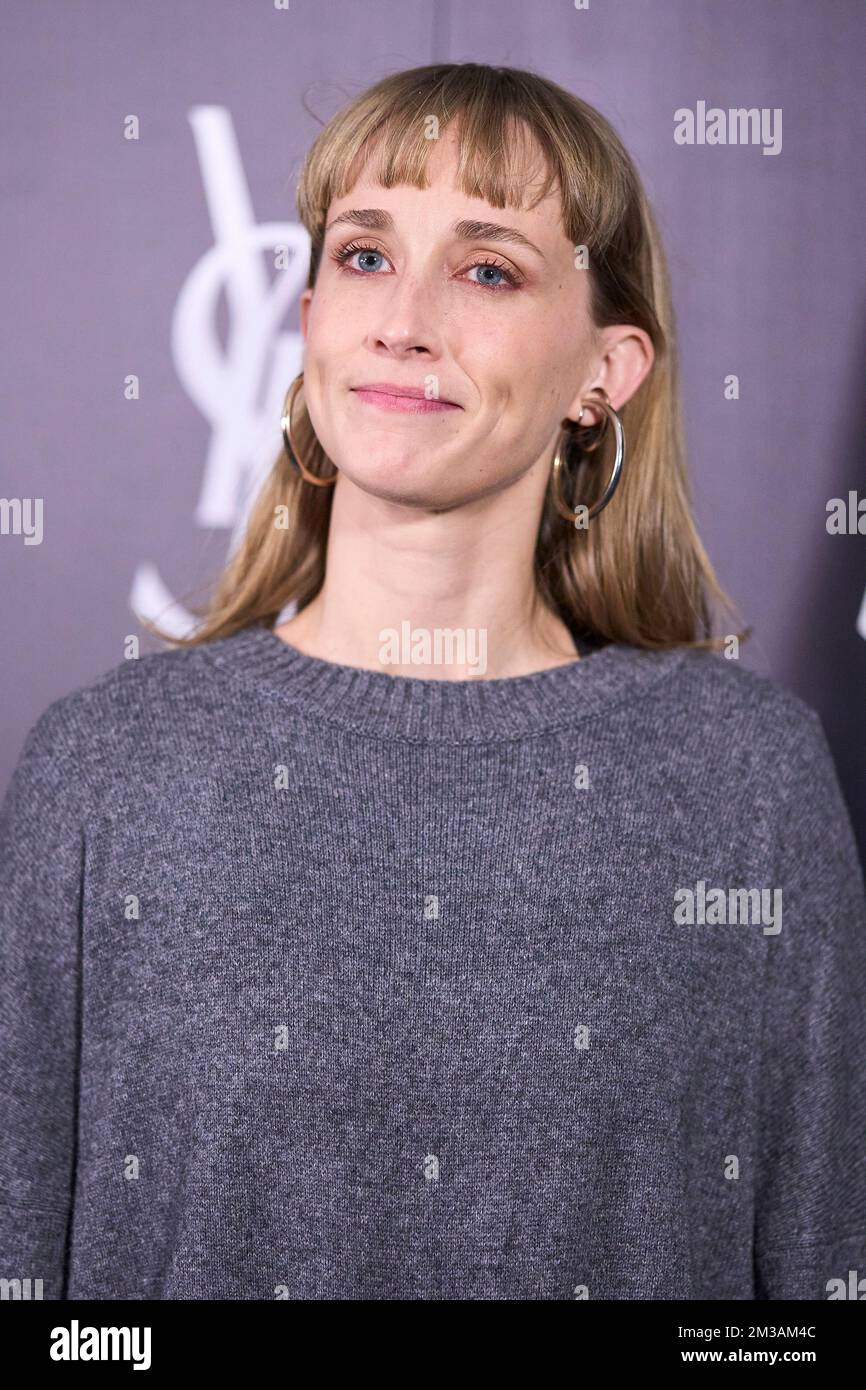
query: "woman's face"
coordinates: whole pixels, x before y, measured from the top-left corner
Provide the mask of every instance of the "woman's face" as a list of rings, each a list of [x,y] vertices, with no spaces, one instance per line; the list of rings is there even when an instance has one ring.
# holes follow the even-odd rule
[[[413,506],[448,509],[510,485],[536,463],[547,473],[563,416],[574,418],[600,364],[600,336],[590,320],[588,271],[575,267],[575,251],[566,237],[555,193],[530,211],[496,208],[455,188],[456,123],[447,127],[430,156],[426,190],[403,184],[389,189],[369,180],[365,171],[347,195],[331,203],[316,287],[301,296],[301,327],[306,340],[304,392],[312,423],[325,451],[343,475],[366,493]],[[359,393],[358,388],[381,383],[418,388],[424,398],[410,410],[394,408],[393,397]],[[501,233],[470,224],[497,224]],[[600,418],[587,410],[584,424]]]

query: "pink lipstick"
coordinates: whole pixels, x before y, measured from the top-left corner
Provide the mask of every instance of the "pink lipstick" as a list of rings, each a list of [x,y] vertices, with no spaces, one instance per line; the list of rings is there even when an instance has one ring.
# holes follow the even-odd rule
[[[419,414],[462,409],[456,403],[446,400],[427,397],[423,388],[404,386],[391,383],[372,383],[350,389],[359,399],[372,406],[385,410]]]

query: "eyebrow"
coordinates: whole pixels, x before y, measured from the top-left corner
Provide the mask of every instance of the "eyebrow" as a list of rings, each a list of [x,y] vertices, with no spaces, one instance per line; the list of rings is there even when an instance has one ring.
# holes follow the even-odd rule
[[[463,219],[454,222],[449,230],[460,240],[468,241],[483,240],[513,243],[530,250],[544,260],[544,254],[535,244],[515,228],[491,222]],[[383,209],[349,209],[334,218],[325,228],[325,234],[337,225],[344,223],[373,230],[388,231],[394,229],[394,220],[391,214]]]

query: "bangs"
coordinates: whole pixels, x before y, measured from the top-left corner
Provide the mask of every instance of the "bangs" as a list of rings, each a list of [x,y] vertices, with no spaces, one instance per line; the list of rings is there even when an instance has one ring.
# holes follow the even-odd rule
[[[392,112],[370,142],[335,175],[333,198],[345,196],[363,172],[386,188],[405,183],[420,189],[427,188],[427,163],[439,136],[452,125],[457,133],[458,164],[454,183],[466,196],[481,198],[497,208],[531,209],[559,186],[557,176],[524,122],[510,115],[501,126],[495,126],[481,113],[466,109],[450,113],[448,118],[429,112],[406,119]],[[437,135],[426,135],[427,130],[435,130]]]
[[[440,135],[456,121],[458,161],[454,184],[467,196],[483,199],[494,207],[530,210],[550,195],[558,195],[565,234],[572,243],[603,251],[608,230],[615,225],[620,210],[609,194],[617,178],[605,179],[591,128],[582,123],[581,104],[573,97],[574,119],[565,127],[558,104],[539,93],[537,78],[524,86],[517,70],[496,70],[465,63],[456,67],[419,69],[382,80],[332,120],[320,134],[307,159],[298,186],[298,212],[313,242],[309,286],[315,282],[329,206],[350,191],[363,172],[386,189],[401,184],[427,189],[427,161]],[[599,196],[606,182],[608,198]]]

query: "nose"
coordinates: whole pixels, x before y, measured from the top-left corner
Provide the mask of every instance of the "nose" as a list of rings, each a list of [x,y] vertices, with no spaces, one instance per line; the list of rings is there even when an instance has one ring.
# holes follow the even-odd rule
[[[366,345],[375,352],[386,352],[397,357],[422,354],[437,358],[441,349],[440,331],[435,299],[418,276],[395,276],[392,282],[377,298],[372,318],[365,336]]]

